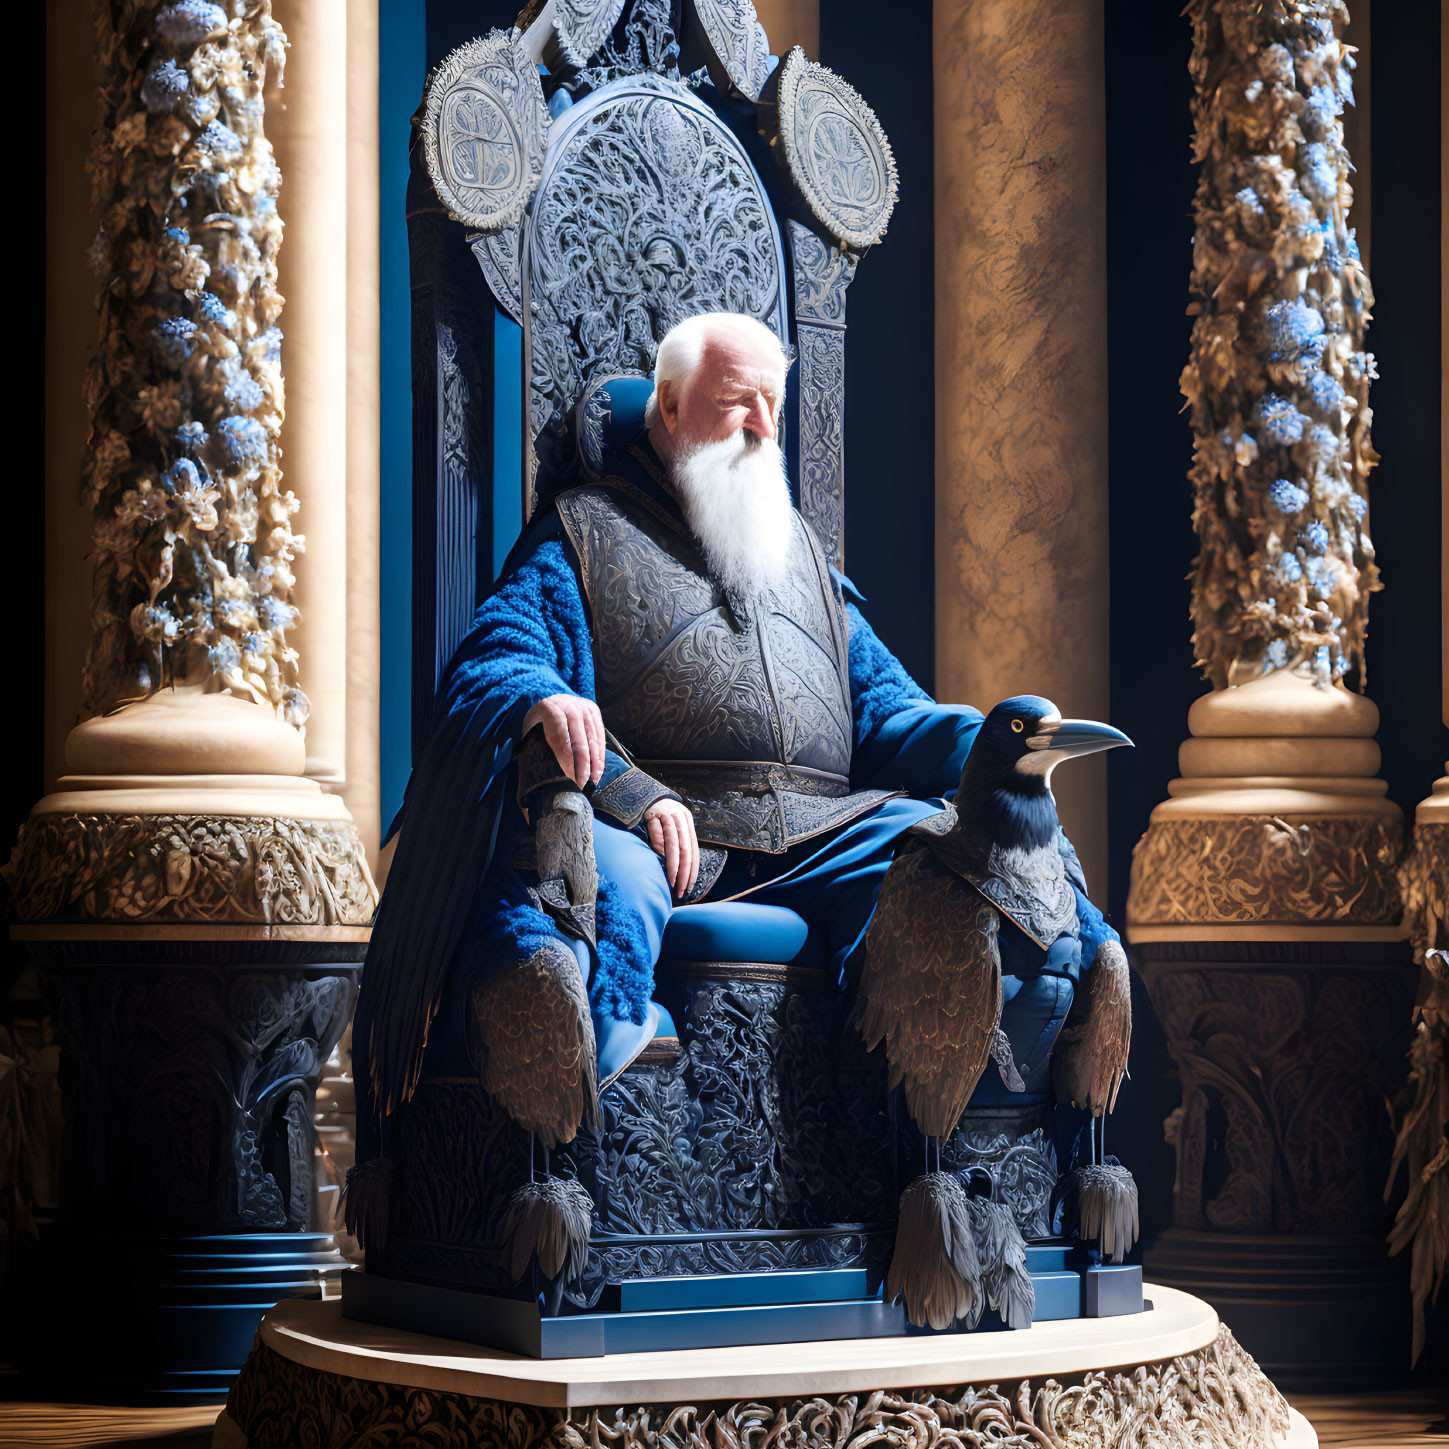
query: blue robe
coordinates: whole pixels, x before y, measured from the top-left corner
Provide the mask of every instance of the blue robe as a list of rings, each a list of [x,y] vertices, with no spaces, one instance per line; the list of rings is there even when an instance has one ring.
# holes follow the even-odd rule
[[[359,1091],[359,1157],[377,1152],[377,1118],[410,1095],[421,1071],[428,1030],[446,995],[446,1015],[462,1018],[469,983],[482,969],[531,956],[556,931],[513,866],[513,840],[524,827],[509,766],[523,719],[536,703],[558,693],[593,698],[594,674],[586,600],[574,557],[552,506],[545,501],[515,548],[493,593],[480,607],[443,677],[430,733],[407,789],[396,854],[374,929],[354,1033],[354,1069]],[[899,834],[953,791],[983,716],[974,708],[934,704],[869,627],[850,582],[837,574],[849,627],[849,674],[854,730],[851,784],[906,792],[829,835],[803,842],[770,864],[760,882],[741,877],[736,855],[709,898],[720,899],[748,886],[755,900],[791,906],[825,931],[828,951],[843,976],[864,931]],[[662,864],[642,836],[597,819],[594,840],[600,870],[597,953],[573,941],[590,994],[603,1081],[631,1059],[660,1025],[660,1009],[651,1002],[653,971],[671,904]],[[673,506],[621,452],[610,457],[611,469]],[[1084,926],[1100,923],[1078,879]],[[610,751],[602,785],[628,766]]]

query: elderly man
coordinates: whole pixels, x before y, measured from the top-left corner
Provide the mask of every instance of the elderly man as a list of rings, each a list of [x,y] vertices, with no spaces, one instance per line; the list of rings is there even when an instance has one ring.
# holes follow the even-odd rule
[[[676,902],[738,898],[793,907],[824,939],[846,980],[900,833],[935,809],[956,783],[982,716],[973,709],[934,705],[868,627],[850,583],[833,570],[810,526],[792,506],[777,435],[788,364],[774,333],[747,317],[715,313],[679,323],[661,343],[648,409],[612,450],[541,478],[541,505],[447,671],[432,733],[409,788],[399,846],[372,941],[355,1038],[358,1081],[371,1088],[373,1112],[362,1111],[363,1157],[383,1116],[413,1091],[434,1013],[469,1023],[485,1087],[546,1146],[570,1140],[606,1083],[661,1030],[660,1008],[649,999],[664,926]],[[591,796],[598,897],[593,919],[570,922],[568,901],[546,900],[522,850],[540,774]]]

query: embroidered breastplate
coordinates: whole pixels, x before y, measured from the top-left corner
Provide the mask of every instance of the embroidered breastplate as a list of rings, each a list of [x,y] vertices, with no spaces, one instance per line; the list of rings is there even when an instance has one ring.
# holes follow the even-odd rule
[[[692,809],[701,840],[774,853],[846,822],[888,797],[888,791],[850,791],[849,778],[853,732],[849,682],[847,620],[819,543],[796,512],[785,580],[748,610],[732,608],[721,588],[710,578],[693,538],[649,507],[608,486],[587,486],[561,494],[556,506],[575,553],[591,610],[596,696],[606,724],[642,768],[678,792]]]

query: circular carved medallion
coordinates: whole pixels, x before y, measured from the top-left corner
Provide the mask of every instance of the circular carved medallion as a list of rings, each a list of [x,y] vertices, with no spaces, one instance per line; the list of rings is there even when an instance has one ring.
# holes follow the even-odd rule
[[[821,223],[842,241],[857,247],[871,246],[882,238],[896,200],[898,185],[896,165],[887,138],[873,111],[850,85],[826,68],[809,60],[798,46],[782,61],[779,91],[779,126],[785,161],[792,179]]]
[[[539,181],[550,120],[536,70],[511,34],[497,30],[447,55],[429,80],[423,123],[425,159],[430,178],[443,205],[454,219],[480,231],[494,233],[517,224]]]

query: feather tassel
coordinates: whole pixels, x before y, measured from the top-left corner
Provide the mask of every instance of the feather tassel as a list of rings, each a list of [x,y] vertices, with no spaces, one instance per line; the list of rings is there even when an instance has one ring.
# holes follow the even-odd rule
[[[572,1281],[584,1269],[590,1241],[593,1203],[584,1187],[574,1179],[550,1177],[524,1184],[511,1195],[503,1229],[508,1271],[515,1284],[522,1280],[536,1256],[542,1276],[550,1280]]]
[[[1053,1220],[1059,1203],[1064,1209],[1063,1231],[1072,1233],[1082,1244],[1096,1242],[1105,1261],[1121,1263],[1138,1239],[1140,1231],[1138,1190],[1133,1175],[1112,1156],[1103,1162],[1079,1166],[1062,1177],[1053,1192],[1050,1211]]]
[[[1035,1288],[1027,1265],[1026,1244],[1013,1215],[1006,1205],[980,1196],[968,1197],[968,1208],[973,1222],[985,1300],[1010,1330],[1031,1327],[1035,1306]]]
[[[894,1252],[885,1279],[886,1300],[904,1299],[907,1319],[915,1326],[943,1329],[973,1312],[979,1317],[982,1292],[981,1273],[967,1191],[953,1174],[935,1171],[915,1178],[902,1193]]]
[[[343,1194],[344,1224],[347,1232],[356,1238],[366,1254],[385,1252],[388,1237],[392,1197],[396,1177],[395,1166],[389,1158],[379,1157],[356,1164],[347,1170]]]

